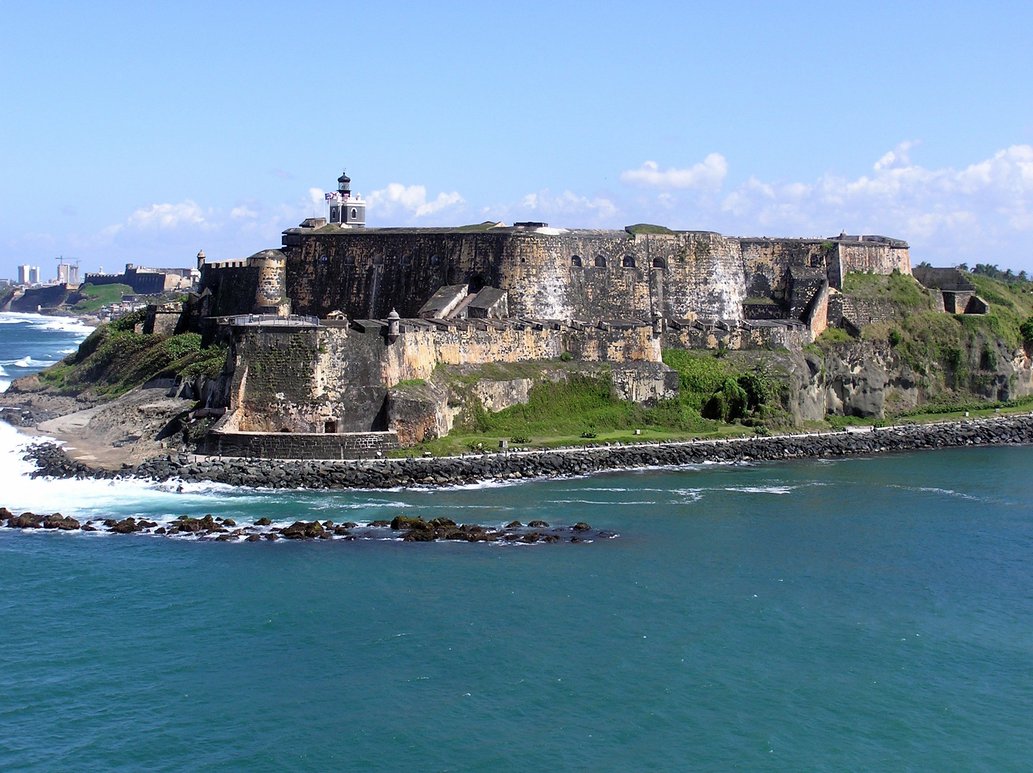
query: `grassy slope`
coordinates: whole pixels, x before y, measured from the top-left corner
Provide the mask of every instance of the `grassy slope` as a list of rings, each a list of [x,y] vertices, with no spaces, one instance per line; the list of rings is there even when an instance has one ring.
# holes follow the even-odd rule
[[[611,385],[607,377],[573,372],[564,381],[540,383],[531,390],[529,402],[494,413],[485,412],[473,400],[448,437],[428,442],[418,448],[437,454],[465,452],[479,447],[496,448],[500,439],[509,439],[513,444],[549,447],[605,442],[635,442],[738,435],[759,431],[739,423],[727,423],[704,417],[712,398],[724,388],[729,379],[756,377],[766,386],[771,406],[750,412],[748,420],[760,424],[769,419],[776,423],[784,417],[777,409],[772,410],[780,385],[776,371],[766,361],[768,353],[757,353],[756,357],[718,357],[712,352],[693,352],[670,350],[664,353],[665,362],[680,373],[681,388],[678,397],[649,407],[615,399],[611,394]],[[479,378],[541,377],[543,363],[524,363],[516,370],[507,365],[490,365],[469,371],[460,379],[467,384]],[[562,367],[557,363],[550,363],[549,367]]]
[[[81,297],[71,308],[75,313],[89,314],[97,311],[105,306],[119,302],[124,294],[133,294],[133,290],[130,286],[123,284],[93,285],[86,283],[79,288],[78,293]]]
[[[39,374],[40,381],[61,394],[75,395],[85,393],[100,397],[115,397],[154,378],[205,374],[213,376],[219,374],[227,352],[220,347],[201,348],[201,335],[189,333],[167,337],[137,333],[134,328],[142,319],[142,313],[134,313],[110,324],[99,327],[84,340],[75,353]]]
[[[1011,284],[973,274],[967,276],[977,288],[977,294],[990,304],[989,312],[984,315],[953,315],[935,311],[932,298],[910,277],[849,274],[844,281],[844,294],[864,299],[875,299],[890,303],[897,309],[893,321],[869,324],[861,330],[861,339],[891,348],[899,359],[914,370],[931,403],[927,408],[935,411],[970,410],[980,404],[1001,358],[1009,358],[1023,346],[1019,325],[1033,314],[1033,284],[1016,282]],[[818,342],[826,350],[849,343],[851,339],[842,330],[829,330]]]

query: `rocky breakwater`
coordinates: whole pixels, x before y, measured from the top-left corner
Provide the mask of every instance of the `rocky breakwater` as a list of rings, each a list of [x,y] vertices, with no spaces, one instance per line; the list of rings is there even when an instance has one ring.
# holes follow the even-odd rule
[[[823,433],[660,444],[621,445],[536,452],[493,453],[460,457],[394,459],[370,461],[288,460],[167,456],[150,460],[131,471],[136,476],[163,480],[175,478],[191,481],[216,481],[238,486],[284,488],[387,488],[427,485],[457,485],[489,480],[513,480],[590,474],[608,470],[698,464],[708,462],[730,463],[864,455],[951,447],[1033,443],[1033,415],[1009,416],[995,418]]]
[[[488,526],[477,524],[458,524],[449,518],[438,518],[428,521],[419,517],[397,516],[391,520],[376,521],[363,525],[348,521],[295,521],[287,525],[277,525],[264,516],[249,524],[238,524],[235,520],[206,514],[202,517],[181,516],[174,520],[162,523],[144,518],[94,518],[83,522],[59,513],[44,515],[27,512],[16,514],[0,506],[0,525],[11,529],[104,532],[122,534],[138,534],[221,542],[255,542],[285,540],[385,540],[411,542],[455,541],[501,544],[526,544],[585,543],[616,537],[616,533],[594,529],[587,523],[579,522],[571,526],[552,526],[539,519],[525,524],[513,520],[504,526]]]
[[[275,488],[389,488],[414,486],[466,484],[490,480],[512,480],[585,475],[608,470],[690,465],[711,462],[728,463],[853,456],[952,447],[1033,443],[1033,415],[1025,414],[959,421],[857,429],[848,431],[655,444],[616,445],[530,452],[489,453],[445,458],[416,458],[352,461],[199,457],[183,454],[160,456],[119,474],[151,479],[219,482],[237,486]],[[26,455],[38,464],[36,475],[64,477],[90,474],[83,464],[67,461],[58,447],[42,444],[31,447]],[[97,476],[111,474],[96,470]]]

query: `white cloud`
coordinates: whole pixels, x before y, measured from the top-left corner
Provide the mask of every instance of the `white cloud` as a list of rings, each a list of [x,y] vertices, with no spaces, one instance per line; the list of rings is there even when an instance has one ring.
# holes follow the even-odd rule
[[[517,212],[530,213],[543,217],[564,217],[572,219],[586,218],[594,222],[602,222],[614,217],[618,211],[616,205],[610,200],[604,197],[588,197],[566,190],[556,196],[548,190],[543,191],[526,194],[516,208]]]
[[[916,260],[933,259],[948,263],[974,259],[1013,265],[1022,260],[1028,268],[1033,262],[1028,246],[1033,230],[1033,145],[1015,145],[996,152],[990,157],[964,167],[926,168],[910,158],[916,142],[904,142],[875,161],[871,172],[854,178],[826,174],[811,182],[767,183],[752,178],[722,197],[719,211],[710,213],[728,233],[771,232],[788,235],[830,235],[844,229],[851,232],[880,233],[909,240]]]
[[[210,226],[204,212],[198,204],[191,200],[186,200],[179,203],[169,203],[153,204],[148,207],[137,209],[128,217],[127,226],[140,229],[175,229],[184,226],[199,226],[203,228]]]
[[[232,209],[230,213],[230,218],[237,220],[245,219],[252,220],[258,218],[258,213],[246,205],[240,205]]]
[[[433,200],[428,200],[426,187],[422,185],[404,185],[400,183],[390,183],[387,187],[373,192],[368,197],[369,210],[380,216],[389,216],[400,212],[416,218],[421,218],[448,209],[457,207],[466,202],[458,192],[439,193]]]
[[[897,145],[897,147],[886,153],[875,163],[873,168],[878,171],[900,167],[905,167],[910,166],[910,159],[909,152],[917,143],[913,141],[904,141]]]
[[[662,171],[656,161],[645,161],[640,168],[622,172],[620,178],[623,182],[651,187],[674,188],[716,189],[721,187],[727,175],[727,162],[724,156],[718,153],[710,153],[703,161],[687,168],[669,168]]]

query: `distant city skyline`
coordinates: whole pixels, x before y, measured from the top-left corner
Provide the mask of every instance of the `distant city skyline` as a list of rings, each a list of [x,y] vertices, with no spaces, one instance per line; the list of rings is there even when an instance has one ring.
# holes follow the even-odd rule
[[[88,6],[70,2],[5,7],[11,37],[0,53],[0,83],[12,109],[0,128],[5,207],[0,208],[0,277],[16,278],[18,264],[39,265],[46,280],[62,254],[80,262],[81,274],[125,265],[190,266],[199,248],[212,260],[236,259],[279,244],[281,230],[327,212],[325,197],[344,168],[368,204],[368,226],[435,226],[536,219],[558,227],[620,228],[639,221],[732,235],[824,237],[841,233],[875,233],[908,240],[913,262],[987,264],[1033,272],[1033,102],[1029,80],[1033,56],[1025,38],[1033,20],[1033,5],[1020,3],[717,4],[530,2],[505,13],[485,4],[446,2],[431,5],[357,4],[344,11],[314,3],[144,5],[102,1]]]

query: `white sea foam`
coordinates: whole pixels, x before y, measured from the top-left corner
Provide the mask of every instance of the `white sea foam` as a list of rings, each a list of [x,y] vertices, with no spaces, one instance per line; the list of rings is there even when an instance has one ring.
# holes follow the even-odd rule
[[[947,488],[894,485],[888,487],[911,491],[925,493],[942,495],[974,501],[981,501],[980,498],[975,496]]]
[[[7,376],[8,374],[4,368],[2,364],[0,364],[0,376]]]
[[[136,511],[157,519],[160,513],[179,514],[193,509],[218,507],[213,501],[213,491],[179,491],[166,484],[157,484],[141,480],[92,480],[30,478],[34,465],[22,458],[26,447],[34,440],[22,435],[10,425],[0,422],[0,504],[12,510],[30,510],[36,512],[60,512],[78,517],[92,517],[129,512],[127,505]]]
[[[652,506],[657,504],[655,500],[625,501],[611,500],[613,501],[580,499],[555,499],[548,500],[547,504],[580,504],[598,506],[616,506],[643,505]]]
[[[86,336],[96,328],[88,325],[77,319],[68,317],[58,317],[18,312],[2,312],[0,316],[0,324],[28,324],[38,329],[68,332]]]
[[[675,489],[671,492],[684,498],[685,501],[692,502],[697,502],[703,498],[704,490],[697,488],[691,488],[689,489]]]
[[[722,490],[733,492],[746,493],[785,495],[792,493],[797,487],[796,486],[774,485],[769,486],[753,486],[731,487],[726,487]]]
[[[6,392],[10,386],[12,382],[7,379],[0,379],[0,392]]]

